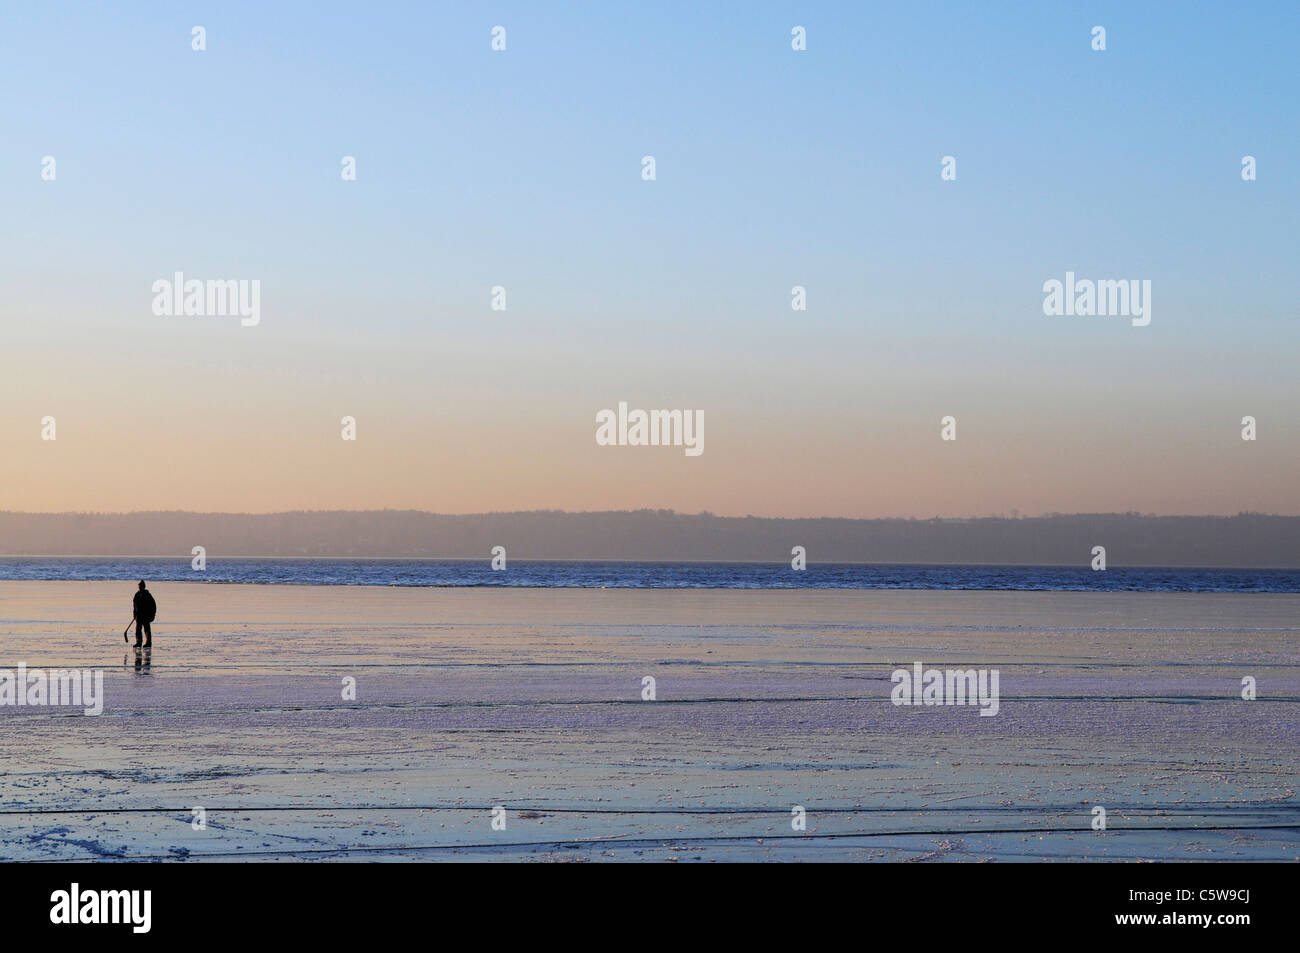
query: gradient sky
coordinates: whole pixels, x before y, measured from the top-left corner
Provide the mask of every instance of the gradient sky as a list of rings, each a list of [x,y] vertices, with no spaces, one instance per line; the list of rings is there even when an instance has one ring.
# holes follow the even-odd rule
[[[1300,228],[1300,5],[1265,3],[931,4],[787,3],[512,3],[136,3],[112,12],[91,4],[8,4],[0,28],[0,192],[5,290],[0,302],[0,509],[267,511],[306,508],[419,508],[442,512],[663,507],[728,515],[953,516],[1108,511],[1300,514],[1300,309],[1296,273]],[[1043,316],[1041,284],[1070,270],[1082,277],[1151,279],[1154,316],[1146,329],[1120,318]],[[705,411],[705,453],[595,445],[595,413],[618,403]],[[151,284],[180,270],[189,277],[261,280],[261,326],[243,329],[236,318],[155,317]],[[939,440],[939,419],[957,416],[958,441]],[[489,309],[491,286],[507,287],[508,311]],[[341,416],[357,417],[359,440],[340,440]],[[357,157],[358,181],[340,180],[341,156]],[[957,157],[957,181],[940,181],[941,156]],[[1240,440],[1240,419],[1258,418],[1259,440]],[[642,182],[640,158],[656,156],[658,181]],[[793,285],[807,287],[808,311],[790,310]],[[42,416],[56,416],[58,440],[40,440]],[[1240,180],[1245,154],[1257,157],[1258,181]],[[807,28],[808,50],[790,50],[793,25]],[[508,50],[489,49],[495,24],[507,27]],[[207,28],[207,51],[190,50],[193,25]],[[1089,48],[1095,24],[1107,27],[1107,51]],[[56,157],[57,181],[40,179],[42,156]]]

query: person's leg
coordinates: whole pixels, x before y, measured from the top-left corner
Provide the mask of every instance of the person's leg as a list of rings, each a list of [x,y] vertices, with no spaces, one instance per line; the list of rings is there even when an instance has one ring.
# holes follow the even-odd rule
[[[150,623],[146,622],[143,625],[145,636],[144,647],[151,647],[151,627]]]
[[[143,624],[137,619],[136,626],[136,637],[135,646],[139,648],[142,644],[142,628]]]

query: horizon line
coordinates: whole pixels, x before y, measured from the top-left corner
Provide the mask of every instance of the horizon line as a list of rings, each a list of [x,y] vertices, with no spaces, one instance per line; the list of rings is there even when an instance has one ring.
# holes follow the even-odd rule
[[[413,513],[430,516],[456,518],[547,514],[571,516],[622,514],[658,514],[674,516],[745,520],[808,520],[950,522],[984,520],[1018,521],[1023,520],[1086,517],[1119,516],[1147,519],[1233,519],[1245,517],[1263,517],[1283,519],[1299,519],[1300,514],[1269,513],[1258,511],[1241,511],[1230,514],[1159,514],[1134,511],[1054,512],[1034,514],[988,514],[980,516],[761,516],[750,514],[739,516],[720,515],[707,510],[692,513],[666,508],[645,507],[636,509],[596,510],[535,509],[523,510],[500,510],[454,513],[414,508],[385,508],[378,509],[297,509],[256,512],[230,511],[180,510],[173,509],[116,511],[76,510],[44,511],[0,510],[0,516],[50,517],[65,516],[89,516],[112,517],[167,515],[234,517],[264,517],[306,514],[319,515]]]

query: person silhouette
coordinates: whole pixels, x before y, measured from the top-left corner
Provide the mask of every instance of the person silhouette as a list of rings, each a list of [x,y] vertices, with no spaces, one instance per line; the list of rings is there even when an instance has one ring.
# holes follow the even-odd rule
[[[133,616],[136,626],[136,647],[144,646],[151,647],[151,623],[155,619],[157,608],[156,603],[151,594],[146,588],[146,583],[142,579],[138,585],[138,589],[133,599]],[[144,641],[141,641],[143,631]]]

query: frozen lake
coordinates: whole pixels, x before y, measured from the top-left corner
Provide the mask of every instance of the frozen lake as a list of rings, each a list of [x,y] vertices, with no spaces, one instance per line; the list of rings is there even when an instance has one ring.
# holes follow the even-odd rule
[[[70,708],[0,706],[0,857],[7,860],[141,859],[388,860],[838,860],[1179,859],[1292,860],[1300,858],[1300,596],[1289,594],[795,590],[490,589],[155,584],[160,612],[148,658],[122,643],[132,586],[129,582],[0,582],[0,669],[103,669],[105,710],[98,718]],[[892,705],[891,672],[917,662],[928,668],[998,670],[1001,702],[993,718],[973,707]],[[1106,808],[1106,831],[1092,830],[1095,806]],[[1240,697],[1247,675],[1258,683],[1255,701]],[[642,700],[646,676],[654,678],[655,701]],[[493,807],[504,806],[504,830],[493,828]],[[804,830],[791,826],[796,806],[807,814]],[[191,826],[196,806],[203,809],[206,829]]]

